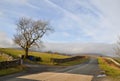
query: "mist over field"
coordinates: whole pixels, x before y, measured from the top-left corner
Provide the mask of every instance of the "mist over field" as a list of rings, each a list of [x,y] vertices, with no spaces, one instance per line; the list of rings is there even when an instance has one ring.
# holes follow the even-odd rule
[[[36,50],[40,51],[38,50],[45,51],[49,51],[62,53],[69,54],[83,54],[81,53],[86,54],[84,53],[89,54],[93,54],[91,53],[95,54],[99,54],[105,56],[116,56],[115,53],[115,49],[114,51],[115,47],[115,44],[110,44],[96,43],[46,43],[43,45],[45,46]]]
[[[114,44],[97,43],[48,43],[44,42],[42,47],[38,48],[30,48],[34,50],[46,52],[47,51],[62,53],[75,55],[76,54],[87,54],[85,53],[90,54],[96,54],[100,55],[98,54],[105,56],[116,56],[115,51],[115,49],[116,45]],[[0,47],[3,48],[21,48],[13,43],[8,43],[8,42],[5,44],[1,44]]]

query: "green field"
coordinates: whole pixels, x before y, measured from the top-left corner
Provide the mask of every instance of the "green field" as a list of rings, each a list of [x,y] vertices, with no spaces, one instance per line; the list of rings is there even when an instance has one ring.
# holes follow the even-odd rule
[[[41,57],[42,61],[40,62],[38,62],[36,63],[50,65],[55,65],[49,60],[52,58],[63,58],[61,59],[65,58],[69,58],[71,56],[68,56],[57,54],[46,53],[36,52],[31,52],[30,50],[29,55],[40,57]],[[24,51],[22,50],[15,49],[9,48],[0,48],[0,51],[11,55],[15,57],[19,57],[20,55],[24,55]],[[65,65],[66,66],[79,64],[88,60],[88,58],[84,58],[82,59],[81,59],[73,61],[67,62],[60,64],[61,65]],[[24,60],[32,63],[35,63],[33,62],[28,60]],[[5,60],[4,57],[3,59]]]
[[[67,56],[58,54],[45,53],[37,52],[29,52],[29,55],[40,57],[41,57],[42,61],[41,62],[37,62],[37,63],[41,64],[50,65],[57,65],[53,63],[49,60],[52,58],[60,58],[58,59],[62,58],[61,59],[65,58],[69,58],[71,56]],[[20,56],[20,55],[24,55],[24,51],[22,50],[15,49],[9,48],[0,48],[0,52],[3,52],[7,54],[11,55],[16,58]],[[19,66],[15,67],[6,69],[0,70],[0,76],[7,75],[13,73],[19,72],[25,69],[24,68],[23,66]],[[87,57],[85,58],[84,58],[72,61],[59,64],[59,66],[69,66],[79,64],[88,60],[88,57]],[[5,57],[0,57],[1,62],[2,61],[6,61],[8,59]],[[25,59],[24,61],[31,63],[36,63],[36,62],[30,61]]]
[[[75,65],[88,61],[90,59],[87,57],[85,58],[84,58],[72,61],[59,64],[59,65],[64,66],[68,66]]]
[[[66,58],[70,57],[68,56],[57,54],[44,53],[38,52],[29,52],[29,55],[38,56],[36,57],[41,57],[42,58],[42,62],[39,63],[42,64],[47,64],[51,65],[52,63],[50,61],[51,58]],[[13,49],[9,48],[0,48],[0,51],[11,55],[15,57],[19,57],[20,55],[24,55],[24,51],[22,50]]]
[[[23,71],[25,68],[25,67],[21,65],[19,66],[18,66],[6,69],[0,70],[0,76],[2,76],[15,73]]]
[[[8,60],[6,59],[8,58],[4,56],[0,56],[0,62]]]

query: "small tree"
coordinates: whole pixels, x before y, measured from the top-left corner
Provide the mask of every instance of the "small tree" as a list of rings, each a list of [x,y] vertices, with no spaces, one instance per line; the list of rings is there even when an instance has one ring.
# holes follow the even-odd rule
[[[118,41],[117,41],[115,50],[116,54],[116,55],[120,57],[120,37],[118,37]]]
[[[24,49],[25,53],[25,57],[27,58],[28,56],[28,52],[30,47],[35,46],[39,46],[40,42],[39,42],[44,35],[48,32],[52,31],[54,30],[50,27],[48,22],[40,20],[35,20],[28,18],[23,17],[21,18],[20,18],[16,24],[17,26],[16,31],[17,31],[15,35],[14,34],[14,38],[13,41],[17,44]]]

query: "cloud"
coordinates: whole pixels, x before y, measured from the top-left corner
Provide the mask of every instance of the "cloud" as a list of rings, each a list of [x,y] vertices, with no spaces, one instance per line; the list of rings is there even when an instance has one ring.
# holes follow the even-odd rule
[[[86,29],[86,32],[91,33],[92,36],[93,34],[93,39],[96,41],[102,40],[104,42],[112,42],[110,43],[116,42],[116,37],[119,33],[120,25],[119,20],[120,22],[120,8],[119,10],[120,4],[119,6],[120,1],[116,0],[114,2],[111,0],[102,0],[98,1],[94,0],[91,0],[91,4],[92,4],[98,9],[102,12],[102,15],[99,20],[95,27],[95,28],[95,31],[92,32],[93,29],[89,30],[90,29]],[[110,4],[107,3],[112,3]]]
[[[84,2],[77,0],[75,0],[74,3],[72,1],[70,2],[66,0],[67,1],[62,2],[58,1],[58,2],[54,0],[46,0],[48,4],[52,4],[50,5],[58,9],[62,12],[64,13],[64,17],[58,21],[57,26],[61,28],[59,29],[65,30],[65,29],[67,30],[72,29],[75,33],[78,29],[80,31],[78,32],[83,32],[81,33],[79,33],[79,37],[81,37],[83,33],[84,35],[84,36],[88,36],[92,38],[94,42],[115,42],[116,38],[115,39],[116,32],[114,35],[112,29],[110,29],[114,27],[111,26],[113,26],[104,15],[104,13],[101,9],[97,8],[98,7],[91,2],[86,1],[82,1]],[[108,37],[108,34],[111,34],[112,37]],[[61,24],[64,24],[62,27]],[[58,4],[61,3],[62,5]],[[113,30],[116,31],[116,29]],[[111,28],[109,28],[110,26]],[[76,39],[78,39],[77,37]],[[83,37],[82,39],[84,39]],[[80,3],[81,2],[83,3]]]
[[[57,52],[69,54],[74,54],[72,55],[77,54],[93,54],[91,53],[95,54],[98,54],[106,56],[115,56],[115,49],[114,51],[115,45],[114,44],[110,44],[98,43],[44,43],[44,46],[46,46],[40,49],[37,50],[48,51]]]
[[[12,19],[17,19],[17,18],[25,16],[26,17],[34,17],[35,15],[35,11],[42,9],[41,8],[37,6],[32,4],[31,1],[33,0],[20,0],[22,1],[16,0],[11,0],[13,1],[7,0],[3,0],[5,1],[1,1],[1,8],[0,8],[2,12],[3,10],[5,17],[8,17],[10,19],[14,18]]]
[[[13,1],[9,0],[4,0],[5,2],[13,4],[26,4],[28,0],[19,0],[21,1],[17,0],[11,0]]]
[[[59,42],[63,41],[72,42],[101,42],[112,43],[116,41],[116,37],[119,33],[120,27],[120,22],[119,24],[120,18],[120,8],[119,10],[120,4],[119,6],[120,1],[116,0],[92,0],[46,0],[38,1],[40,0],[35,1],[31,0],[21,0],[23,1],[15,0],[12,1],[8,0],[1,1],[1,5],[0,12],[5,16],[0,18],[1,23],[1,29],[6,29],[6,34],[7,33],[13,34],[14,29],[10,32],[7,32],[9,30],[6,28],[2,28],[3,27],[13,26],[15,20],[16,20],[20,17],[24,16],[31,17],[37,19],[41,18],[42,19],[46,20],[50,20],[51,24],[55,29],[55,33],[49,36],[46,40],[51,41]],[[107,4],[110,2],[111,2],[111,4]],[[55,39],[57,38],[58,40]]]
[[[62,11],[65,15],[66,16],[67,16],[75,20],[80,21],[78,17],[71,13],[65,9],[56,4],[49,0],[45,0],[47,3],[52,4],[50,5]]]
[[[11,38],[8,37],[6,33],[2,32],[0,32],[0,47],[14,47],[12,46],[13,44],[13,43],[11,39]]]
[[[93,39],[92,42],[104,42],[111,43],[116,42],[116,37],[119,33],[120,25],[119,20],[120,22],[120,13],[119,4],[120,2],[117,0],[115,0],[113,3],[112,0],[100,1],[91,0],[91,1],[86,0],[84,1],[77,0],[71,1],[66,0],[63,2],[64,1],[49,0],[49,3],[55,7],[57,6],[57,8],[61,10],[65,14],[63,19],[67,20],[68,22],[73,28],[81,30],[78,32],[84,32],[81,34],[86,34],[84,35],[91,37]],[[61,23],[66,25],[64,21]],[[70,21],[74,22],[73,23],[72,25]],[[64,30],[66,27],[63,26]],[[110,2],[111,2],[111,4],[107,4]],[[79,26],[76,26],[76,22],[77,24]],[[79,34],[80,37],[82,35],[80,34]],[[73,30],[76,31],[78,30]],[[70,19],[71,17],[71,21]]]
[[[35,9],[40,10],[40,7],[33,5],[29,3],[27,3],[25,4],[31,8]]]
[[[88,32],[86,32],[86,29],[91,27],[93,26],[88,26],[92,23],[90,23],[91,21],[94,22],[97,20],[92,18],[90,18],[92,20],[88,21],[89,16],[90,17],[91,17],[91,14],[90,16],[91,12],[89,12],[93,10],[85,8],[84,8],[86,5],[79,6],[85,9],[82,10],[86,9],[85,13],[86,12],[89,14],[85,15],[87,14],[83,15],[79,15],[75,13],[74,13],[70,10],[75,10],[73,9],[80,5],[77,4],[77,6],[73,5],[73,4],[78,2],[78,0],[75,0],[74,3],[71,4],[69,3],[71,2],[65,2],[67,3],[70,5],[67,5],[67,7],[64,1],[64,4],[62,1],[63,5],[64,6],[61,6],[58,4],[49,0],[45,0],[47,3],[56,8],[62,12],[63,12],[64,16],[60,19],[58,20],[60,21],[54,21],[56,22],[60,22],[56,24],[58,25],[57,26],[61,29],[64,30],[68,30],[69,33],[70,28],[72,31],[73,29],[75,33],[76,31],[80,30],[78,31],[83,33],[81,33],[78,35],[81,36],[80,34],[84,33],[83,34],[89,35],[88,34]],[[65,6],[64,8],[62,7]],[[83,10],[82,12],[84,12]],[[79,14],[81,14],[80,12]],[[63,27],[62,25],[63,23]],[[68,9],[69,8],[71,9]],[[86,16],[88,17],[85,17]]]
[[[71,35],[67,32],[63,32],[63,35],[66,37],[70,37]]]
[[[15,28],[14,21],[18,19],[19,17],[24,16],[31,17],[37,19],[42,18],[40,19],[50,20],[51,24],[55,29],[55,32],[48,37],[44,37],[45,42],[70,42],[68,43],[75,42],[93,42],[102,43],[100,42],[108,43],[112,43],[116,42],[116,37],[119,33],[120,27],[120,22],[119,24],[120,18],[120,1],[118,0],[70,0],[35,0],[37,1],[31,0],[20,0],[22,1],[16,0],[3,0],[1,1],[0,14],[0,30],[1,30],[0,34],[1,38],[5,38],[4,39],[0,39],[0,45],[3,46],[11,46],[12,42],[11,43],[11,38],[14,33]],[[101,53],[109,53],[111,52],[107,52],[111,50],[111,46],[110,45],[110,49],[105,45],[95,45],[95,47],[94,48],[94,44],[64,44],[48,44],[49,48],[48,48],[49,50],[52,46],[52,50],[57,50],[61,52],[63,51],[70,53],[74,53],[83,52],[88,51],[86,52],[91,52],[95,51],[95,52],[99,51]]]
[[[4,16],[3,15],[3,12],[0,12],[0,17]]]

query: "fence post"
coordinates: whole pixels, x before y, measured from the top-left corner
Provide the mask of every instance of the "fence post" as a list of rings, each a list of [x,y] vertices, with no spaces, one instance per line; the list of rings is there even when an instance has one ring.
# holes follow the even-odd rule
[[[20,58],[20,65],[24,64],[23,63],[23,59]]]

